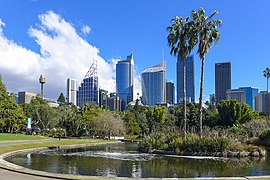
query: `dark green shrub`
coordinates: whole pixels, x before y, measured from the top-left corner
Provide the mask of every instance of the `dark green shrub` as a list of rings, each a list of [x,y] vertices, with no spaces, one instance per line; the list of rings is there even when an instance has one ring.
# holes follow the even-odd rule
[[[263,131],[259,136],[259,140],[264,141],[270,141],[270,130],[265,130],[267,131]]]
[[[211,138],[204,137],[200,138],[199,136],[195,135],[188,135],[187,139],[183,141],[179,139],[177,142],[176,149],[178,149],[183,152],[194,152],[198,153],[203,152],[222,152],[228,149],[229,145],[229,140],[225,138],[221,137]]]

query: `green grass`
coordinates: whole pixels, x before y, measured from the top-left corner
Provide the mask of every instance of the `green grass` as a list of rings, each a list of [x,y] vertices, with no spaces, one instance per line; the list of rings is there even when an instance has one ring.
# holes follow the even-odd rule
[[[2,133],[0,133],[0,142],[7,141],[13,141],[28,140],[39,140],[48,139],[47,137],[39,136],[28,135],[18,134]]]
[[[35,148],[46,147],[53,146],[57,146],[74,145],[82,145],[80,144],[86,145],[90,145],[96,143],[101,143],[114,142],[116,141],[112,141],[97,139],[82,139],[74,140],[62,139],[64,140],[56,141],[43,142],[27,144],[14,145],[3,147],[0,148],[0,154],[1,154],[13,151],[26,149]]]

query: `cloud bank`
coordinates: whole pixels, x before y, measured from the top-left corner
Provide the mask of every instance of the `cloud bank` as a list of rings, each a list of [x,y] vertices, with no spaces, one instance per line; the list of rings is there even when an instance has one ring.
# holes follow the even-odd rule
[[[91,65],[94,58],[98,60],[98,68],[99,86],[104,89],[108,90],[109,92],[115,90],[115,65],[117,60],[113,59],[106,61],[101,57],[99,55],[99,49],[90,44],[84,39],[83,39],[72,25],[59,15],[50,10],[46,13],[38,16],[40,23],[34,27],[30,27],[28,33],[31,38],[33,38],[40,48],[40,52],[37,53],[20,45],[13,41],[6,38],[3,32],[5,24],[0,18],[0,72],[9,91],[15,92],[24,91],[39,93],[40,86],[38,80],[40,74],[44,74],[47,81],[45,84],[45,97],[52,99],[56,99],[61,92],[66,93],[66,78],[77,78],[79,85]],[[81,30],[85,35],[92,31],[90,27],[85,24]],[[134,79],[139,85],[138,80]]]

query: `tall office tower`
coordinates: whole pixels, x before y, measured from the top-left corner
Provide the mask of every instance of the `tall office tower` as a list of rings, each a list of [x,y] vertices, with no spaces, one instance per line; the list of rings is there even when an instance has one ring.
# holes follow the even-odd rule
[[[234,100],[234,99],[242,103],[246,103],[246,93],[245,89],[230,89],[226,91],[226,100]]]
[[[129,102],[133,101],[134,82],[134,62],[133,55],[132,53],[129,57],[128,55],[126,60],[118,61],[118,63],[116,65],[116,95],[122,99],[122,110],[125,110],[126,106]]]
[[[93,63],[90,68],[86,74],[77,91],[77,106],[81,107],[84,103],[89,102],[96,102],[98,105],[99,101],[98,94],[99,96],[98,86],[97,67],[97,59],[96,61],[94,58]]]
[[[67,93],[66,98],[67,96],[67,102],[69,103],[73,103],[71,104],[77,105],[77,81],[76,79],[72,79],[68,78],[67,81]]]
[[[153,106],[157,104],[164,103],[166,98],[166,88],[165,84],[166,74],[166,66],[165,62],[163,62],[146,70],[141,74],[142,90],[142,102],[144,105]]]
[[[269,93],[266,91],[261,91],[255,98],[255,111],[260,112],[270,112],[270,93]]]
[[[175,90],[174,83],[172,82],[166,82],[166,102],[172,104],[174,104],[175,94]]]
[[[246,92],[246,103],[251,107],[254,112],[255,109],[255,98],[258,94],[258,88],[252,87],[241,87],[238,89],[244,89]]]
[[[229,89],[231,89],[231,63],[229,62],[225,62],[223,63],[216,63],[215,66],[215,91],[216,103],[216,108],[218,104],[221,101],[226,99],[226,91]]]
[[[37,94],[29,92],[23,91],[24,92],[19,92],[18,95],[18,104],[29,104],[33,98],[34,98],[38,95]]]
[[[195,82],[194,59],[194,55],[190,56],[185,60],[186,64],[186,101],[187,103],[196,101],[195,100]],[[184,95],[183,90],[184,82],[183,84],[184,79],[183,72],[183,62],[179,59],[178,58],[177,65],[177,70],[176,68],[177,74],[177,104],[179,104],[183,103],[183,97]]]
[[[119,111],[123,110],[121,108],[123,103],[121,98],[116,96],[116,93],[110,93],[110,96],[108,100],[108,106],[111,111],[115,111],[115,110]]]
[[[103,89],[99,89],[99,107],[102,107],[100,108],[108,106],[108,91],[107,91]]]

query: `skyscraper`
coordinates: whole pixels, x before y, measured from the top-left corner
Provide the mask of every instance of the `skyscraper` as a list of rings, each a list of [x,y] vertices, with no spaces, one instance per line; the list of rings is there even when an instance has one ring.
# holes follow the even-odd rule
[[[160,103],[164,103],[165,102],[166,94],[165,80],[166,78],[166,66],[165,62],[163,62],[146,70],[141,74],[142,90],[142,103],[145,105],[153,106]]]
[[[19,92],[18,95],[18,104],[29,104],[33,98],[34,98],[38,95],[37,94],[29,92],[23,91],[24,92]]]
[[[122,99],[122,109],[124,110],[126,106],[129,102],[133,101],[134,81],[134,64],[133,55],[132,53],[129,57],[128,55],[126,60],[118,61],[118,63],[116,65],[116,95]]]
[[[68,78],[67,81],[67,93],[66,98],[67,96],[67,102],[69,103],[73,103],[71,104],[77,105],[77,80]]]
[[[222,63],[216,63],[215,66],[215,88],[216,106],[221,101],[226,99],[226,91],[229,89],[231,89],[231,63],[229,62],[226,62]]]
[[[258,112],[270,112],[270,93],[269,93],[266,91],[261,91],[255,98],[255,110]]]
[[[245,89],[230,89],[226,91],[226,100],[236,100],[242,103],[246,103],[246,93]]]
[[[238,89],[244,89],[246,92],[246,102],[250,107],[251,105],[251,107],[254,112],[255,108],[255,98],[258,94],[258,88],[252,87],[241,87]]]
[[[85,76],[79,87],[77,91],[77,106],[79,106],[81,107],[84,103],[89,102],[96,102],[98,105],[99,101],[99,97],[98,99],[99,91],[98,86],[97,67],[97,60],[94,59],[92,64]]]
[[[174,102],[175,96],[175,90],[174,83],[172,82],[166,82],[166,102],[172,104],[176,103]]]
[[[195,100],[195,82],[194,59],[194,55],[190,56],[185,60],[186,64],[186,97],[187,103],[196,101]],[[177,104],[181,104],[183,101],[183,97],[184,95],[183,90],[184,82],[183,84],[184,79],[183,72],[183,62],[179,59],[178,58],[177,65],[177,70],[176,68],[177,74]]]

